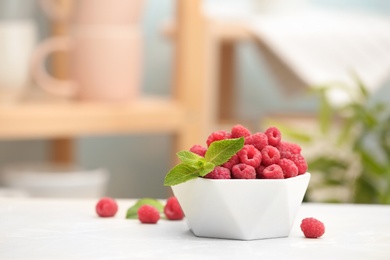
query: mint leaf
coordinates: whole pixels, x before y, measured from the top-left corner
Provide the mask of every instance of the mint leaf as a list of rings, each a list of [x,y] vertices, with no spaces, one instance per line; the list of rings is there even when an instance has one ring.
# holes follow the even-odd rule
[[[213,142],[209,147],[204,158],[198,155],[189,151],[181,151],[176,154],[182,162],[169,171],[165,177],[164,184],[166,186],[173,186],[187,181],[198,177],[202,177],[206,175],[212,171],[217,166],[222,164],[226,162],[244,146],[244,139],[242,136],[241,138],[229,139],[218,141]]]
[[[180,160],[185,163],[195,163],[204,158],[190,151],[184,150],[179,152],[178,151],[177,155]]]
[[[202,169],[200,169],[199,175],[202,177],[206,175],[212,171],[214,170],[215,166],[213,163],[207,162]]]
[[[174,168],[169,171],[165,178],[164,183],[165,186],[171,186],[179,184],[195,178],[200,176],[200,173],[205,173],[201,171],[204,168],[197,168],[191,165],[189,165],[185,163],[181,163],[177,165]]]
[[[244,145],[244,139],[245,138],[241,137],[239,138],[231,139],[227,139],[213,142],[209,147],[205,155],[206,162],[210,162],[217,166],[222,164],[226,162],[235,154],[239,151],[241,150]]]
[[[178,158],[184,163],[188,165],[192,166],[198,169],[202,168],[206,164],[206,160],[205,158],[194,153],[189,151],[184,150],[177,153]]]
[[[155,199],[149,198],[144,198],[139,200],[133,205],[133,206],[128,209],[126,215],[126,219],[137,219],[138,217],[138,213],[137,213],[139,208],[144,205],[149,205],[155,207],[160,213],[161,214],[163,213],[164,205],[159,201]]]

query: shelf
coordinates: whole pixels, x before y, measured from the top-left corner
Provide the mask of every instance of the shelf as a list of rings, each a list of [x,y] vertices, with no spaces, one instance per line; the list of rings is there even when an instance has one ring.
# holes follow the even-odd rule
[[[201,0],[177,1],[176,12],[177,27],[174,41],[175,47],[171,98],[141,98],[136,102],[125,104],[92,103],[71,101],[50,102],[32,101],[0,106],[0,140],[41,139],[50,140],[52,144],[51,151],[53,161],[62,163],[74,161],[73,149],[73,139],[77,137],[95,135],[168,134],[172,135],[173,152],[186,149],[206,138],[211,120],[211,112],[212,100],[206,84],[205,57],[205,46],[201,43],[205,42],[205,29],[204,18],[201,12]],[[55,55],[53,66],[54,74],[60,78],[66,78],[68,70],[64,57]],[[66,35],[70,34],[68,22],[56,21],[52,24],[54,35]]]
[[[217,19],[213,19],[212,17],[207,17],[207,24],[208,28],[211,32],[212,37],[216,38],[221,41],[241,41],[250,40],[253,38],[253,34],[249,30],[244,22],[234,21],[227,21],[225,20],[221,21]],[[168,38],[174,39],[177,32],[177,25],[175,21],[171,19],[164,22],[161,28],[162,34]]]
[[[157,98],[144,98],[136,102],[129,104],[113,104],[77,102],[55,103],[26,103],[4,106],[0,106],[0,139],[30,139],[45,138],[74,137],[86,135],[147,133],[170,133],[178,131],[185,121],[185,109],[177,102],[171,99]]]

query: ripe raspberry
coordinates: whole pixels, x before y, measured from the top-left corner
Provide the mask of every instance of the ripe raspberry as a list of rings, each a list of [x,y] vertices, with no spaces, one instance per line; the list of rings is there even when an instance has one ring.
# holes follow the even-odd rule
[[[324,224],[320,221],[314,218],[306,218],[302,220],[300,227],[304,234],[306,238],[318,238],[322,236],[325,232],[325,228]]]
[[[298,154],[295,154],[291,156],[290,160],[292,160],[294,162],[298,169],[298,175],[303,174],[307,171],[308,167],[307,163],[305,159],[302,155]]]
[[[294,177],[298,175],[298,169],[294,162],[288,159],[280,159],[279,163],[278,164],[282,169],[284,176],[284,178],[289,178]]]
[[[245,144],[252,145],[257,149],[260,151],[266,146],[268,145],[268,140],[267,136],[263,133],[258,132],[258,133],[253,134],[245,138]]]
[[[229,169],[224,167],[218,166],[216,166],[213,171],[205,175],[204,178],[215,179],[231,179],[231,173]]]
[[[230,161],[225,162],[222,166],[229,169],[230,170],[232,170],[232,167],[237,164],[241,162],[240,161],[239,158],[237,154],[233,155],[229,160]]]
[[[300,154],[301,152],[301,147],[297,144],[295,143],[285,142],[287,146],[287,149],[293,154]]]
[[[256,171],[254,167],[243,163],[241,163],[234,166],[233,165],[232,172],[232,177],[236,179],[255,179],[256,177]]]
[[[105,198],[101,198],[96,205],[95,209],[98,216],[103,217],[114,217],[118,210],[118,206],[115,200],[114,199],[107,197],[103,197]]]
[[[180,220],[184,218],[184,214],[180,205],[176,197],[173,196],[168,199],[166,204],[164,207],[164,213],[168,220]]]
[[[271,164],[273,165],[268,166],[264,169],[262,175],[261,173],[261,178],[264,179],[282,179],[284,178],[282,169],[279,165],[275,164]]]
[[[282,141],[275,147],[277,147],[281,155],[281,158],[285,158],[290,159],[293,154],[300,154],[301,150],[301,148],[298,144]]]
[[[277,146],[280,143],[281,139],[281,133],[278,128],[274,127],[269,127],[265,132],[265,134],[268,138],[268,144],[273,146]]]
[[[258,167],[261,163],[262,159],[262,155],[259,150],[258,150],[252,145],[244,145],[243,147],[237,154],[240,160],[240,162],[251,166],[255,168]]]
[[[231,138],[231,136],[229,132],[223,130],[219,130],[214,132],[209,135],[206,142],[209,147],[211,143],[215,141],[218,141],[227,139]]]
[[[233,126],[231,130],[231,138],[247,137],[251,135],[250,131],[248,129],[241,125],[237,124],[238,125]]]
[[[259,166],[255,169],[256,171],[256,177],[257,179],[261,179],[262,177],[263,172],[265,168],[265,166],[261,165]]]
[[[292,155],[293,154],[289,151],[287,143],[283,141],[282,141],[275,147],[279,150],[280,154],[280,157],[283,158],[290,159]]]
[[[200,145],[195,145],[191,147],[190,150],[192,152],[200,156],[204,157],[207,150],[208,149]]]
[[[261,151],[262,159],[262,163],[265,167],[266,166],[279,163],[280,158],[280,154],[279,150],[275,147],[268,145]]]
[[[138,212],[138,219],[142,222],[140,223],[153,224],[157,223],[160,218],[160,214],[158,210],[154,207],[150,205],[143,205],[138,209],[137,214]]]

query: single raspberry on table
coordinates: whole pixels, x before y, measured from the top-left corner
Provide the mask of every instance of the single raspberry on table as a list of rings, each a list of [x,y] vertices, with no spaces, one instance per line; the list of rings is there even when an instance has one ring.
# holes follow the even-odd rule
[[[288,159],[284,158],[285,159],[280,159],[279,163],[278,164],[282,169],[284,176],[284,178],[289,178],[294,177],[298,175],[298,169],[294,162]]]
[[[280,143],[281,139],[281,133],[279,129],[275,127],[271,127],[265,130],[267,131],[264,132],[268,139],[268,144],[273,146],[277,146]]]
[[[284,177],[282,169],[279,165],[275,164],[273,164],[269,166],[265,167],[261,175],[261,178],[264,179],[283,179]]]
[[[239,124],[238,124],[234,126],[233,126],[231,130],[231,138],[247,137],[251,135],[250,129],[249,131],[246,127],[245,127]]]
[[[231,179],[231,171],[227,168],[220,166],[216,166],[213,171],[205,175],[204,178],[213,179]]]
[[[101,217],[114,217],[118,210],[118,206],[116,201],[113,199],[108,197],[104,197],[99,200],[95,207],[96,213]]]
[[[325,228],[324,224],[320,221],[314,218],[306,218],[302,220],[300,227],[303,232],[305,237],[308,238],[318,238],[322,236],[325,232]]]
[[[277,148],[273,146],[268,145],[261,151],[262,159],[262,164],[266,166],[279,163],[280,158],[280,153],[278,149]]]
[[[200,156],[204,157],[207,150],[207,148],[200,145],[193,145],[190,149],[190,151]]]
[[[266,146],[268,145],[268,137],[263,133],[259,132],[254,134],[253,134],[245,138],[245,144],[252,145],[257,149],[260,151]]]
[[[308,167],[307,163],[304,157],[300,154],[295,154],[291,156],[290,160],[294,162],[298,169],[298,175],[303,174],[307,171]]]
[[[221,165],[224,167],[230,169],[228,170],[232,170],[232,167],[237,164],[241,162],[240,161],[239,158],[237,154],[236,154],[232,156],[228,161]]]
[[[251,166],[256,168],[257,167],[261,164],[262,159],[262,155],[260,151],[256,149],[253,145],[244,145],[243,147],[237,154],[239,158],[240,162]]]
[[[143,205],[138,209],[137,214],[138,212],[138,219],[139,219],[141,223],[149,224],[153,224],[157,223],[160,218],[160,214],[157,208],[154,207],[150,205]]]
[[[184,218],[184,214],[180,205],[176,197],[173,196],[168,199],[166,204],[164,207],[164,213],[168,220],[180,220]]]
[[[214,132],[209,135],[206,141],[208,147],[210,144],[216,141],[224,140],[227,139],[231,138],[231,136],[229,132],[223,130],[219,130]]]
[[[236,179],[255,179],[256,177],[256,171],[254,167],[243,163],[239,163],[241,164],[234,165],[232,169],[232,177]]]

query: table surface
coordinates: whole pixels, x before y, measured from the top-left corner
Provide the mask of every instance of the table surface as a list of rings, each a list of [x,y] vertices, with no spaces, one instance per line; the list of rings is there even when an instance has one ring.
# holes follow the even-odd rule
[[[39,199],[17,198],[0,198],[0,259],[203,259],[259,259],[264,256],[277,259],[390,259],[390,205],[312,204],[304,202],[299,211],[289,237],[283,238],[246,241],[204,238],[195,237],[189,230],[185,221],[176,221],[160,220],[156,225],[142,224],[137,220],[125,219],[126,210],[135,203],[135,200],[118,200],[119,210],[114,218],[99,218],[94,211],[96,200],[86,199]],[[326,229],[324,236],[318,239],[308,239],[304,237],[299,227],[301,220],[306,217],[314,217],[324,222]]]

